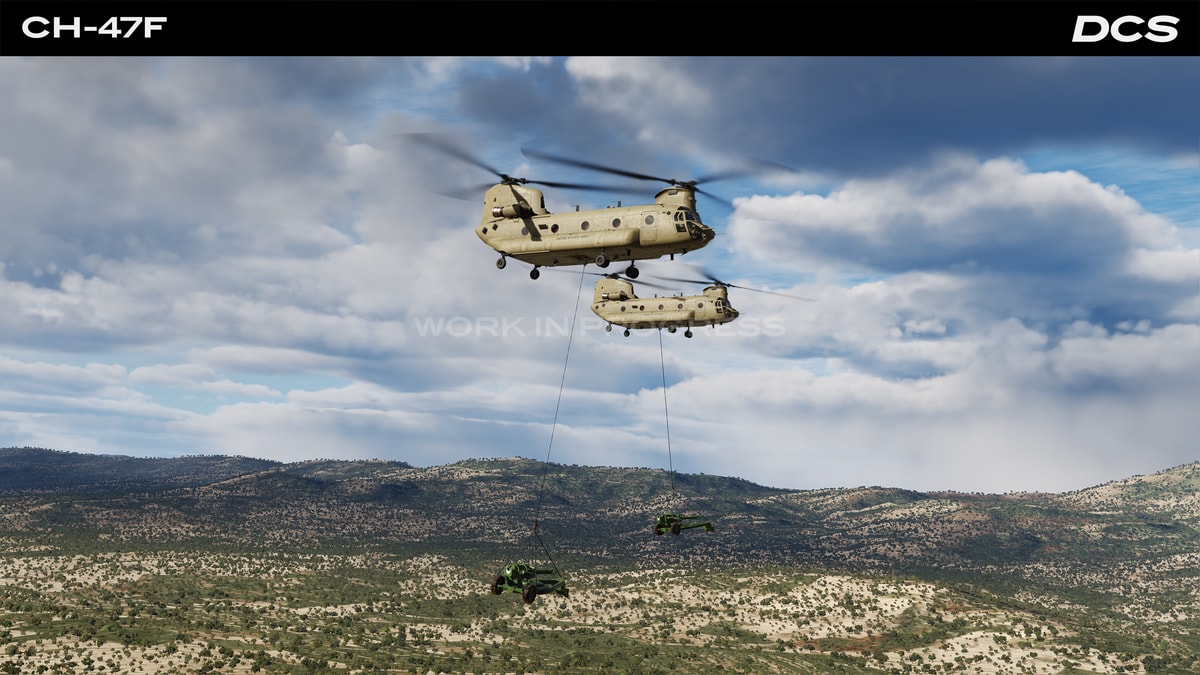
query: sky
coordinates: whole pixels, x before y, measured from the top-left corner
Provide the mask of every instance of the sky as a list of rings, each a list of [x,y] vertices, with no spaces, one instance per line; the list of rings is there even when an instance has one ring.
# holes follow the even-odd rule
[[[518,456],[567,464],[641,467],[730,476],[788,489],[867,486],[993,492],[1068,491],[1200,460],[1200,60],[1192,58],[746,58],[437,58],[0,58],[0,374],[0,445],[141,456],[242,455],[284,461],[379,458],[432,467],[465,459]],[[524,156],[528,148],[651,175],[686,179],[769,162],[784,168],[704,184],[697,210],[718,235],[704,250],[641,264],[642,279],[714,275],[729,283],[738,321],[695,333],[607,332],[590,310],[594,267],[546,269],[536,282],[519,261],[497,270],[495,253],[475,236],[487,171],[410,141],[415,133],[435,133],[500,171],[535,180],[613,184],[615,178]],[[639,181],[624,193],[544,188],[552,212],[651,202],[658,185]]]

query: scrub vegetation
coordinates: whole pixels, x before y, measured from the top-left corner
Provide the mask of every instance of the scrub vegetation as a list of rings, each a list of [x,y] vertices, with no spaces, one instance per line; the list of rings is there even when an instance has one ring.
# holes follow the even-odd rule
[[[98,481],[94,458],[42,450],[0,449],[0,673],[369,672],[416,673],[626,672],[971,673],[1175,673],[1200,671],[1200,463],[1068,494],[928,494],[885,488],[785,491],[714,476],[676,476],[677,496],[662,471],[550,465],[524,460],[480,460],[423,469],[387,462],[311,462],[284,465],[237,458],[150,461]],[[569,583],[570,597],[547,595],[526,606],[517,594],[489,592],[492,576],[508,561],[544,562],[549,552]],[[710,517],[717,531],[654,536],[654,514],[675,506]],[[42,470],[56,472],[52,483],[20,479]],[[530,531],[535,516],[544,550]]]

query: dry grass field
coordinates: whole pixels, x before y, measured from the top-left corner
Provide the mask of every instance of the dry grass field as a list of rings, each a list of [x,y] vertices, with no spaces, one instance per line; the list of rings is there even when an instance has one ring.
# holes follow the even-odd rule
[[[1061,495],[926,493],[878,487],[786,492],[716,475],[678,475],[674,481],[692,497],[681,504],[660,470],[548,465],[521,459],[471,460],[443,467],[415,468],[400,463],[318,461],[276,466],[234,458],[130,461],[26,448],[0,451],[0,673],[979,673],[1049,675],[1200,672],[1200,463]],[[491,578],[508,561],[543,563],[552,552],[569,586],[569,597],[546,594],[527,606],[516,593],[491,594]],[[653,536],[653,514],[682,508],[712,517],[717,531]],[[548,544],[533,545],[529,518],[536,512]]]
[[[21,673],[346,672],[715,672],[935,672],[1041,674],[1146,672],[1146,654],[1103,649],[1092,636],[1081,636],[1070,611],[976,595],[922,581],[776,569],[661,569],[569,575],[570,597],[544,596],[526,606],[516,594],[490,595],[488,570],[468,569],[436,555],[243,554],[196,551],[155,551],[54,555],[31,551],[0,556],[0,671]]]

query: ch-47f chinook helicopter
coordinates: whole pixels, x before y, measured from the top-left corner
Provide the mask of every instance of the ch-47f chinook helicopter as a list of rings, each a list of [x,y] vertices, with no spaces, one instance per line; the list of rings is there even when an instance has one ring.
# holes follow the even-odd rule
[[[673,334],[680,327],[685,327],[685,337],[693,337],[692,326],[713,326],[730,322],[738,317],[739,312],[729,304],[726,285],[714,284],[705,288],[701,295],[640,298],[634,293],[632,283],[623,279],[607,276],[597,281],[593,302],[591,306],[593,312],[607,323],[606,330],[611,331],[613,325],[625,327],[624,336],[629,336],[631,329],[664,328]]]
[[[540,276],[539,267],[587,264],[591,262],[604,269],[613,261],[628,260],[630,264],[623,273],[635,279],[639,273],[634,261],[686,253],[704,246],[716,236],[713,230],[701,222],[695,208],[695,187],[688,184],[678,184],[657,192],[654,205],[625,206],[554,214],[546,210],[542,191],[517,183],[506,182],[494,186],[486,192],[481,225],[477,230],[479,238],[501,254],[495,265],[503,270],[509,257],[534,265],[529,275],[535,279]]]
[[[673,334],[681,327],[685,328],[684,336],[693,337],[692,326],[714,326],[734,321],[741,314],[729,303],[728,288],[736,288],[771,294],[806,301],[811,299],[726,283],[704,271],[705,280],[662,277],[666,280],[707,285],[700,295],[678,295],[648,298],[640,298],[634,293],[633,283],[614,275],[605,275],[597,281],[592,306],[593,312],[607,323],[606,330],[611,331],[613,325],[625,327],[624,334],[627,338],[633,329],[665,328]],[[643,281],[638,283],[661,288],[665,286]]]
[[[630,261],[623,273],[630,278],[637,278],[639,271],[634,262],[687,253],[702,248],[715,238],[715,232],[702,222],[696,207],[696,194],[702,194],[724,203],[729,202],[697,187],[700,183],[746,175],[752,171],[733,171],[693,180],[679,180],[628,171],[526,149],[521,152],[528,157],[634,179],[666,183],[667,187],[658,191],[652,204],[552,213],[546,208],[543,192],[532,185],[603,191],[628,191],[628,187],[618,187],[532,180],[502,173],[452,144],[434,135],[412,133],[411,138],[427,146],[496,175],[501,181],[490,186],[485,193],[480,225],[474,230],[481,240],[500,254],[495,265],[502,270],[511,258],[533,265],[530,277],[537,280],[541,267],[593,264],[605,269],[615,261]],[[760,170],[786,168],[760,161]]]

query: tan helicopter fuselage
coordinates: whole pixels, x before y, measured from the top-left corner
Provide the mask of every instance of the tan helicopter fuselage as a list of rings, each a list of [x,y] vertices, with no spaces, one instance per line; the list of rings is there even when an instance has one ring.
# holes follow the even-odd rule
[[[740,313],[729,304],[727,290],[724,286],[716,285],[706,287],[701,295],[640,298],[633,293],[633,283],[624,280],[605,277],[597,281],[592,309],[595,314],[608,323],[631,329],[667,328],[673,332],[675,328],[708,325],[712,326],[732,322]]]
[[[701,248],[715,237],[713,230],[702,223],[696,212],[694,190],[685,186],[671,186],[656,194],[654,204],[557,213],[546,210],[542,191],[524,185],[500,183],[490,188],[485,195],[481,224],[476,231],[479,238],[502,255],[496,265],[503,268],[505,257],[511,257],[536,266],[558,266],[594,263],[604,267],[611,261],[656,259],[665,255],[681,254]]]

